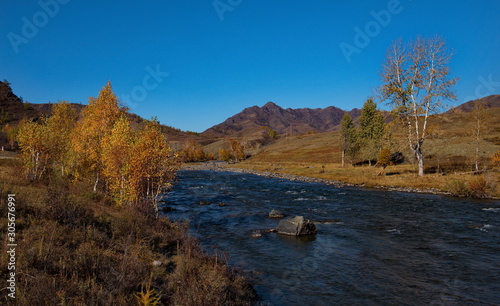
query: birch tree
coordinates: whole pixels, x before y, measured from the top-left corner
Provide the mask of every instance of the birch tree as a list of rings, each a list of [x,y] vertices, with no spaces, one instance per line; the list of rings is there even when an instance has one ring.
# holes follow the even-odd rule
[[[487,115],[486,112],[487,104],[483,101],[476,101],[471,112],[472,120],[471,133],[474,139],[474,161],[475,171],[479,171],[479,162],[481,158],[481,154],[480,154],[482,139],[485,127],[486,119]]]
[[[97,98],[89,98],[89,102],[83,111],[82,118],[78,123],[72,136],[72,148],[75,154],[74,156],[77,167],[77,177],[92,177],[94,193],[96,192],[100,181],[103,169],[102,148],[103,139],[111,133],[115,123],[123,113],[123,110],[119,107],[118,100],[112,89],[111,84],[108,82],[101,90]]]
[[[77,111],[66,101],[62,101],[52,106],[52,115],[47,120],[48,138],[51,154],[51,158],[55,167],[58,166],[61,170],[61,175],[64,176],[68,163],[70,151],[70,138],[77,119]]]
[[[432,38],[417,37],[413,42],[405,45],[399,40],[392,44],[387,52],[386,60],[383,65],[381,93],[383,100],[388,100],[393,107],[393,113],[407,129],[408,144],[418,163],[418,176],[424,176],[424,162],[423,145],[427,135],[429,117],[433,112],[442,109],[444,100],[456,99],[456,95],[452,90],[458,79],[450,77],[450,69],[449,65],[453,55],[447,50],[444,39],[437,36]]]
[[[167,142],[165,137],[161,132],[160,124],[154,120],[145,123],[137,135],[132,149],[130,169],[130,180],[137,200],[146,199],[152,199],[155,203],[158,196],[175,176],[175,171],[179,168],[178,158],[174,155]]]
[[[17,140],[22,153],[21,158],[25,166],[26,174],[29,179],[34,180],[40,179],[44,173],[49,163],[50,153],[49,138],[49,134],[43,118],[42,118],[37,121],[23,119],[20,123],[17,135]]]
[[[131,187],[130,180],[131,168],[131,161],[132,148],[134,144],[134,135],[130,123],[124,114],[116,122],[113,127],[111,133],[103,138],[102,150],[103,176],[106,180],[108,189],[118,203],[121,204],[132,202],[135,195]]]

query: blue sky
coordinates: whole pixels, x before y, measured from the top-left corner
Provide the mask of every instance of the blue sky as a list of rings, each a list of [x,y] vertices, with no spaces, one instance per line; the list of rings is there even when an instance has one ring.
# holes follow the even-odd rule
[[[23,2],[5,0],[0,3],[0,78],[11,82],[15,93],[31,103],[56,102],[60,100],[86,104],[90,96],[96,96],[107,81],[111,81],[116,94],[134,112],[146,118],[157,116],[162,123],[182,129],[200,132],[222,121],[247,107],[272,101],[285,108],[322,108],[334,105],[343,109],[361,108],[365,100],[381,82],[379,74],[387,48],[397,37],[407,41],[419,36],[441,35],[455,54],[451,67],[454,76],[461,77],[456,89],[458,101],[450,103],[457,105],[472,97],[479,97],[500,93],[500,1],[412,1],[408,0],[354,1],[257,0],[115,1],[47,0]],[[358,49],[347,57],[341,47],[348,45]],[[359,31],[369,38],[362,41]]]

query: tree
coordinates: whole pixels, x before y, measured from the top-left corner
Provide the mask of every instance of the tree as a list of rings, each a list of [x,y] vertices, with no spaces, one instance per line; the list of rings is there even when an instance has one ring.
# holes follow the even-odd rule
[[[221,148],[218,153],[218,157],[219,159],[227,162],[228,161],[231,159],[231,155],[229,151],[224,148]]]
[[[180,158],[185,162],[195,162],[206,161],[208,158],[208,156],[203,149],[201,145],[194,140],[188,140],[183,146],[182,150],[179,153]]]
[[[18,127],[17,140],[22,153],[21,158],[25,166],[27,176],[31,179],[35,180],[41,178],[45,171],[49,162],[50,155],[49,136],[46,125],[42,122],[39,121],[44,121],[43,117],[37,122],[23,119],[20,123]]]
[[[391,155],[390,149],[384,148],[379,151],[377,158],[377,165],[382,167],[382,169],[378,174],[378,175],[382,175],[384,172],[386,167],[392,164]]]
[[[474,142],[475,148],[474,153],[475,167],[475,171],[479,171],[480,148],[482,139],[482,134],[484,127],[486,119],[486,103],[483,101],[476,101],[470,114],[471,114],[473,120],[472,123],[472,135],[474,138]]]
[[[351,164],[354,157],[358,150],[357,137],[356,129],[352,119],[348,113],[346,112],[343,117],[341,121],[340,132],[340,142],[342,154],[342,167],[345,167],[345,157],[346,155],[350,156],[351,160]]]
[[[7,135],[8,143],[9,146],[11,150],[15,150],[16,145],[16,141],[19,128],[19,125],[11,125],[8,123],[2,127],[2,132],[3,132]]]
[[[377,104],[372,99],[368,99],[364,104],[359,121],[360,125],[359,130],[359,141],[363,149],[364,157],[368,159],[370,167],[371,165],[371,160],[376,158],[381,146],[382,139],[384,135],[385,122],[382,113],[377,108]]]
[[[493,167],[497,167],[495,168],[500,169],[500,151],[496,152],[492,157],[491,160]]]
[[[102,142],[104,138],[110,134],[115,123],[124,112],[119,106],[117,97],[112,90],[111,84],[109,81],[101,90],[97,98],[89,98],[89,102],[82,114],[82,118],[78,123],[72,136],[72,148],[74,152],[74,162],[76,166],[76,177],[90,177],[93,182],[93,190],[96,192],[103,171],[102,154]]]
[[[61,102],[54,105],[52,111],[52,115],[48,117],[44,117],[40,118],[36,121],[30,121],[24,120],[18,125],[17,137],[22,153],[23,158],[28,174],[33,179],[40,179],[46,171],[52,169],[56,166],[60,166],[62,175],[64,175],[64,171],[67,164],[69,149],[70,137],[76,118],[76,112],[67,102]]]
[[[449,64],[452,57],[446,48],[444,40],[439,37],[426,39],[418,36],[417,39],[407,45],[403,45],[401,40],[396,41],[388,50],[382,73],[383,84],[381,90],[383,100],[388,100],[393,107],[393,112],[407,128],[408,144],[418,163],[418,172],[419,176],[424,176],[424,162],[423,145],[427,135],[428,118],[431,113],[442,108],[442,100],[457,99],[451,89],[457,82],[457,78],[449,78],[450,70]]]
[[[228,138],[227,141],[229,145],[231,152],[232,157],[237,161],[243,160],[245,157],[244,148],[245,150],[245,144],[241,142],[237,139]]]
[[[77,118],[76,110],[66,101],[62,101],[52,106],[52,115],[47,120],[48,138],[51,158],[54,165],[52,166],[59,166],[61,169],[61,175],[65,176],[65,170],[69,162],[70,147],[71,141],[71,134],[74,128]]]
[[[106,181],[108,190],[119,204],[130,203],[135,199],[135,195],[132,184],[130,183],[131,165],[131,160],[132,148],[134,144],[134,135],[130,123],[124,114],[116,122],[113,127],[110,134],[106,135],[103,139],[102,148],[103,177]]]
[[[134,191],[135,201],[146,199],[150,199],[155,203],[159,194],[175,176],[175,172],[179,167],[179,160],[172,152],[164,136],[161,131],[161,127],[157,121],[152,120],[146,122],[138,133],[132,151],[130,168],[131,172],[130,177],[131,187]]]

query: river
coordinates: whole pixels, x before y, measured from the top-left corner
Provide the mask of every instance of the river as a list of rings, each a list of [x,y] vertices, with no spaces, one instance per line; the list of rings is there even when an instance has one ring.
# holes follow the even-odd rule
[[[204,247],[227,253],[229,264],[243,271],[253,280],[254,286],[264,305],[338,305],[429,305],[500,304],[500,201],[461,199],[439,195],[416,194],[345,187],[337,188],[323,184],[290,181],[237,173],[208,171],[180,171],[173,189],[165,197],[162,205],[176,209],[166,214],[172,220],[189,219],[191,233],[200,239]],[[279,209],[289,216],[301,215],[317,223],[318,234],[314,237],[298,238],[266,233],[257,238],[252,237],[253,233],[277,227],[279,220],[267,218],[272,209]]]

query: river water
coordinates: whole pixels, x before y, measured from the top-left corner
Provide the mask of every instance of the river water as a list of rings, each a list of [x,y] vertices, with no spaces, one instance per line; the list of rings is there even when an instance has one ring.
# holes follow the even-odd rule
[[[227,253],[229,264],[243,271],[252,279],[264,305],[294,305],[304,303],[311,305],[427,305],[500,304],[500,201],[460,199],[437,195],[415,194],[355,188],[337,188],[322,184],[297,182],[229,172],[197,171],[180,171],[173,190],[166,195],[163,204],[176,210],[165,214],[172,220],[189,219],[191,233],[199,238],[207,249]],[[301,215],[315,222],[319,233],[314,237],[298,238],[269,233],[257,238],[251,237],[254,232],[277,227],[279,220],[267,218],[272,209],[279,209],[289,216]]]

